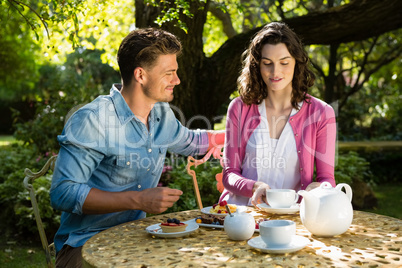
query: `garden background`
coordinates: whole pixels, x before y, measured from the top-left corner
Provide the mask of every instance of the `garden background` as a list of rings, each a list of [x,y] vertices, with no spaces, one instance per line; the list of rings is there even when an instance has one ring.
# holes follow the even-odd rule
[[[401,201],[402,119],[402,82],[400,71],[402,64],[402,1],[396,0],[269,0],[263,1],[247,0],[219,1],[201,0],[186,1],[128,0],[0,0],[0,114],[0,204],[2,208],[0,215],[0,263],[5,267],[43,267],[45,263],[27,191],[22,187],[25,167],[38,171],[51,155],[58,154],[57,139],[69,114],[101,94],[108,94],[111,84],[120,81],[115,54],[121,41],[134,27],[156,26],[169,30],[179,36],[183,44],[183,54],[178,60],[181,83],[175,90],[175,98],[171,105],[182,123],[189,128],[224,129],[225,115],[228,104],[236,95],[236,81],[241,64],[241,54],[254,34],[265,24],[272,21],[284,21],[301,36],[312,61],[317,80],[310,93],[332,105],[336,111],[338,131],[337,136],[336,181],[349,183],[354,191],[353,207],[402,219]],[[162,175],[161,184],[184,190],[184,195],[170,211],[196,208],[191,178],[185,171],[186,160],[174,154],[166,158],[166,172]],[[52,238],[58,226],[60,214],[49,206],[49,188],[51,179],[51,175],[40,178],[35,184],[48,239]],[[221,171],[217,161],[211,161],[196,168],[204,204],[214,204],[219,196],[213,185],[215,174]]]

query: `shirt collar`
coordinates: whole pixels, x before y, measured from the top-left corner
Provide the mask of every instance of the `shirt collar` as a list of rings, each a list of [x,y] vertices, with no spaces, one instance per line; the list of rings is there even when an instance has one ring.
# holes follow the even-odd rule
[[[122,125],[127,123],[134,118],[136,118],[127,104],[120,92],[122,85],[120,84],[113,84],[113,85],[110,91],[110,95],[114,105],[117,116]],[[161,116],[161,104],[163,103],[156,103],[150,113],[150,121],[157,120],[159,123]]]
[[[134,115],[124,99],[120,92],[122,85],[120,84],[113,84],[113,85],[110,91],[110,96],[113,102],[116,113],[118,118],[121,123],[121,124],[125,124],[129,122],[129,121],[133,119]]]

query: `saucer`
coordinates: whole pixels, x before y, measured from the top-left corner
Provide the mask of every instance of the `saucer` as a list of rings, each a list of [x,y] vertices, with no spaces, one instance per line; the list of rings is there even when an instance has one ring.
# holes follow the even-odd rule
[[[256,237],[251,239],[248,241],[248,245],[262,252],[269,253],[274,253],[278,254],[289,253],[297,251],[303,249],[306,245],[310,243],[310,241],[308,238],[301,236],[296,235],[294,236],[293,236],[292,240],[288,245],[275,247],[268,247],[264,241],[262,240],[261,236]]]
[[[166,233],[163,232],[160,226],[160,224],[155,224],[147,227],[146,230],[148,233],[154,236],[166,238],[174,238],[186,236],[197,230],[200,226],[192,220],[191,220],[183,222],[188,224],[185,231],[182,232]]]
[[[268,212],[274,214],[293,214],[299,212],[300,208],[300,204],[296,204],[292,206],[289,208],[273,208],[267,204],[266,203],[262,203],[257,205],[258,208],[266,212]]]

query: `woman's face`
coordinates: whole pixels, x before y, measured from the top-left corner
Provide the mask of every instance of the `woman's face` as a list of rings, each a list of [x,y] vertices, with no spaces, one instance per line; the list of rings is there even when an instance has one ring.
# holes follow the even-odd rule
[[[261,54],[260,69],[261,75],[269,91],[285,91],[291,93],[292,91],[292,83],[296,61],[291,55],[288,50],[286,45],[284,43],[280,43],[275,45],[269,44],[265,44],[262,48]]]

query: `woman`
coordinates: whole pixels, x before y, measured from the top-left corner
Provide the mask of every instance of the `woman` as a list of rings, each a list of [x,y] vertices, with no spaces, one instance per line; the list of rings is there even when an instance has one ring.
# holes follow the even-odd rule
[[[225,188],[220,199],[239,205],[256,205],[262,202],[266,202],[265,195],[266,189],[293,189],[297,191],[301,189],[309,190],[318,186],[321,182],[328,181],[335,187],[334,172],[335,144],[336,136],[336,122],[333,108],[324,102],[307,94],[308,88],[314,84],[315,76],[309,68],[309,59],[298,36],[284,23],[273,22],[265,26],[256,34],[244,55],[243,67],[238,83],[240,97],[233,100],[229,106],[227,116],[225,148],[224,152],[225,162],[222,181]],[[316,181],[313,180],[314,164],[316,165]]]

